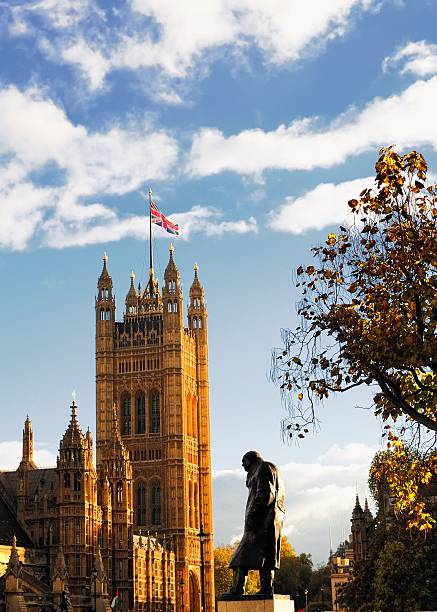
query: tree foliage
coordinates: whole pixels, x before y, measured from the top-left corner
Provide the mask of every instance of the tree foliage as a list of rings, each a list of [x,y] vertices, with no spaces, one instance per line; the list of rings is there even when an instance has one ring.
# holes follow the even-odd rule
[[[370,612],[377,610],[388,612],[394,610],[431,610],[437,608],[437,583],[435,579],[437,572],[437,529],[432,530],[425,536],[420,531],[407,529],[409,518],[398,512],[392,504],[389,483],[387,479],[387,468],[392,460],[395,450],[391,450],[375,454],[369,474],[369,487],[377,505],[377,511],[374,530],[366,557],[353,566],[353,579],[342,588],[339,599],[345,608],[357,612]],[[429,485],[425,485],[424,497],[427,501],[430,513],[435,502],[434,490]],[[410,453],[404,457],[407,471],[415,461],[414,455]]]
[[[311,578],[312,564],[310,557],[304,554],[297,556],[292,546],[288,541],[286,537],[283,537],[281,547],[281,565],[279,570],[275,572],[275,592],[286,594],[293,594],[298,591],[309,587]],[[214,567],[215,589],[217,595],[228,592],[232,584],[232,579],[233,573],[229,566],[230,559],[238,543],[233,545],[221,546],[214,549]],[[246,594],[254,593],[259,590],[259,574],[255,571],[250,571],[246,585]]]
[[[373,387],[375,413],[385,421],[392,420],[401,424],[398,433],[423,452],[434,456],[437,431],[437,339],[436,332],[437,310],[437,186],[425,186],[427,165],[423,156],[415,151],[400,156],[390,147],[381,150],[376,166],[375,189],[365,188],[358,198],[348,201],[353,221],[348,227],[341,227],[338,234],[329,234],[326,242],[313,248],[314,264],[297,269],[296,286],[300,288],[302,298],[297,307],[302,323],[295,329],[282,330],[283,346],[273,352],[271,377],[280,387],[288,412],[282,430],[289,437],[304,437],[310,425],[316,424],[315,403],[333,394],[345,392],[355,387],[368,386]],[[425,456],[428,471],[435,473],[436,463]],[[429,528],[430,521],[419,520],[418,527]],[[392,433],[391,445],[402,441]],[[396,490],[395,479],[388,475],[388,480]],[[408,505],[408,494],[401,503]]]

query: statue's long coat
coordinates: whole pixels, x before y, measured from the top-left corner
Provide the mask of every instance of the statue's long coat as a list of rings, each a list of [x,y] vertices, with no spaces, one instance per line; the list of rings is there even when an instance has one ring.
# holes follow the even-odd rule
[[[253,473],[248,473],[246,484],[249,490],[246,508],[244,534],[240,543],[233,555],[230,562],[230,568],[262,569],[278,569],[280,561],[281,531],[285,513],[284,500],[284,487],[276,465],[269,462],[263,461],[258,464]]]

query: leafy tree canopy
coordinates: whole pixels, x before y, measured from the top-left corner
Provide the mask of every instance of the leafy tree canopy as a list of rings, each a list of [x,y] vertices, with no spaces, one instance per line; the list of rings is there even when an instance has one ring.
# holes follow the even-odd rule
[[[381,150],[376,166],[375,189],[365,188],[358,198],[348,201],[353,220],[349,227],[340,226],[339,232],[330,234],[324,244],[313,248],[314,264],[297,269],[296,286],[300,288],[301,298],[297,308],[302,322],[296,329],[282,330],[283,347],[273,351],[271,377],[280,387],[288,412],[283,431],[289,437],[304,437],[310,425],[316,424],[315,403],[336,393],[342,393],[354,387],[371,386],[374,390],[374,411],[385,421],[401,422],[397,434],[390,433],[390,445],[401,452],[405,450],[400,436],[405,438],[423,453],[424,465],[416,465],[419,482],[436,474],[435,444],[437,432],[437,339],[436,332],[437,310],[437,186],[425,186],[427,165],[423,156],[415,151],[401,156],[390,147]],[[416,523],[419,528],[428,529],[433,523],[425,517]],[[398,494],[396,479],[388,476],[394,494]],[[408,505],[408,495],[402,495],[402,504]],[[418,497],[414,495],[409,501],[415,505]]]

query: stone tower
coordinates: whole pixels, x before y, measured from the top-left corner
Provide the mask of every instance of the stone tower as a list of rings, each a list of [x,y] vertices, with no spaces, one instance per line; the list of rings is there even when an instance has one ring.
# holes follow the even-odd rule
[[[59,515],[59,542],[62,546],[69,578],[70,592],[74,595],[83,596],[83,586],[90,574],[95,561],[95,555],[102,519],[102,512],[97,503],[97,476],[93,461],[93,442],[89,429],[84,436],[81,430],[76,415],[76,405],[74,401],[71,406],[71,419],[66,431],[60,443],[59,454],[56,471],[59,479],[58,497]]]
[[[202,599],[202,581],[204,585],[205,611],[212,612],[214,608],[209,408],[207,314],[203,289],[199,281],[197,265],[190,293],[187,328],[183,319],[183,297],[179,273],[171,246],[161,295],[152,267],[144,291],[135,288],[133,272],[125,302],[123,321],[115,321],[115,302],[112,292],[113,287],[105,256],[96,299],[96,395],[97,462],[99,471],[104,461],[105,450],[113,434],[113,406],[116,405],[117,423],[122,441],[129,453],[132,469],[133,513],[134,533],[153,532],[170,540],[176,556],[177,610],[181,609],[182,597],[187,611],[200,612]]]

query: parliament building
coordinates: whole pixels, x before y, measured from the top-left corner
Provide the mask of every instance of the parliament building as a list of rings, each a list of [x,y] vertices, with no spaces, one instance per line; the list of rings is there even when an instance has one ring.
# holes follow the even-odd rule
[[[113,286],[105,254],[95,302],[96,324],[96,456],[94,461],[92,432],[83,433],[79,425],[78,408],[73,400],[70,420],[60,443],[56,467],[40,469],[34,463],[32,426],[28,416],[24,425],[22,460],[15,471],[0,471],[0,610],[58,609],[63,600],[70,610],[107,610],[114,599],[118,610],[209,612],[214,610],[207,319],[203,287],[199,281],[197,265],[189,293],[188,320],[185,326],[183,315],[184,304],[179,273],[171,247],[161,292],[151,266],[145,289],[135,286],[132,272],[122,321],[117,321]]]

